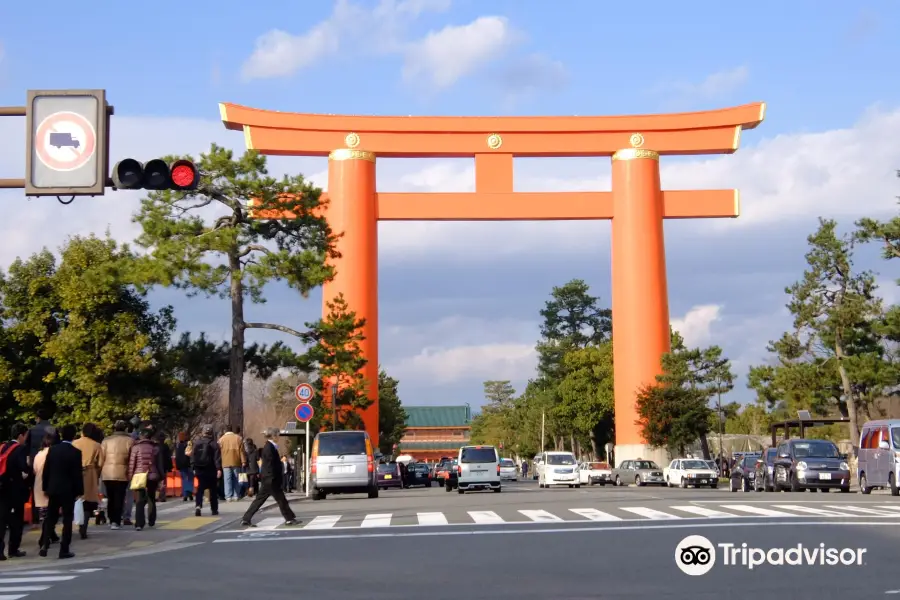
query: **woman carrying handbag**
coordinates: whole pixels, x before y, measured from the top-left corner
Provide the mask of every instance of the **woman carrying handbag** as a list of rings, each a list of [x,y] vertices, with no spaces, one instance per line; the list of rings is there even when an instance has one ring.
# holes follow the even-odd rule
[[[154,528],[157,516],[156,509],[156,494],[161,476],[159,469],[159,446],[152,441],[153,430],[145,427],[139,434],[139,438],[131,448],[129,463],[129,470],[130,488],[134,494],[135,504],[135,529],[140,532],[146,525]],[[148,513],[145,516],[145,507]]]

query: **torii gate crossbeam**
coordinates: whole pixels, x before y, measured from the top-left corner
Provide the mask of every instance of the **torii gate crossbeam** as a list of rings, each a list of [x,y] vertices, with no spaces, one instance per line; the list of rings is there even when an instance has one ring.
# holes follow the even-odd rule
[[[378,370],[377,225],[378,220],[612,220],[612,299],[615,379],[616,461],[657,455],[642,439],[635,406],[636,392],[659,374],[661,355],[670,349],[669,320],[663,218],[736,218],[741,211],[738,190],[664,191],[660,188],[659,159],[661,155],[731,154],[738,149],[741,131],[757,127],[764,120],[764,102],[725,109],[690,113],[602,117],[432,117],[354,116],[288,113],[255,109],[231,104],[219,104],[221,119],[228,129],[243,131],[247,148],[268,155],[329,156],[327,219],[340,238],[335,280],[324,286],[324,303],[342,293],[353,310],[367,322],[363,349],[369,362],[364,372],[374,404],[362,414],[366,429],[378,443],[377,374]],[[476,191],[469,193],[396,193],[376,191],[375,156],[398,158],[475,157]],[[513,159],[517,157],[612,157],[612,192],[513,192]],[[279,218],[282,214],[257,214],[261,218]]]

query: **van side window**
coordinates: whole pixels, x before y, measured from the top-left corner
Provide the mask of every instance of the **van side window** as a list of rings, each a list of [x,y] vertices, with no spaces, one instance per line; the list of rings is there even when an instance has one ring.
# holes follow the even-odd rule
[[[860,449],[869,449],[873,446],[870,445],[873,437],[874,430],[870,429],[864,429],[860,442]]]
[[[883,441],[888,443],[889,447],[890,445],[890,436],[888,428],[885,426],[880,429],[880,437],[879,442]]]
[[[788,449],[787,444],[780,444],[777,449],[777,454],[779,457],[784,454],[790,454]]]

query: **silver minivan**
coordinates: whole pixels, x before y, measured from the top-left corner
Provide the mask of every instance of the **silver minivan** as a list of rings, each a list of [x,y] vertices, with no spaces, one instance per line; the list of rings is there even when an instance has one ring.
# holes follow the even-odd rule
[[[313,443],[311,461],[311,477],[310,481],[313,500],[324,500],[327,494],[367,493],[369,498],[378,498],[377,476],[375,470],[373,446],[368,434],[364,431],[330,431],[318,433]]]
[[[885,488],[890,489],[892,496],[900,495],[898,484],[900,477],[900,419],[884,420],[870,421],[863,426],[860,439],[858,461],[858,480],[861,493],[868,494],[875,488]]]

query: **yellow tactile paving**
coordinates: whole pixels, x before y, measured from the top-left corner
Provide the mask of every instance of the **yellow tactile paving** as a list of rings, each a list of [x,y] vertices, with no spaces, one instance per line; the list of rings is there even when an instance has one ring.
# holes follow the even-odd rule
[[[160,529],[167,530],[196,530],[215,522],[219,521],[221,517],[200,517],[192,516],[170,522],[158,528]]]

